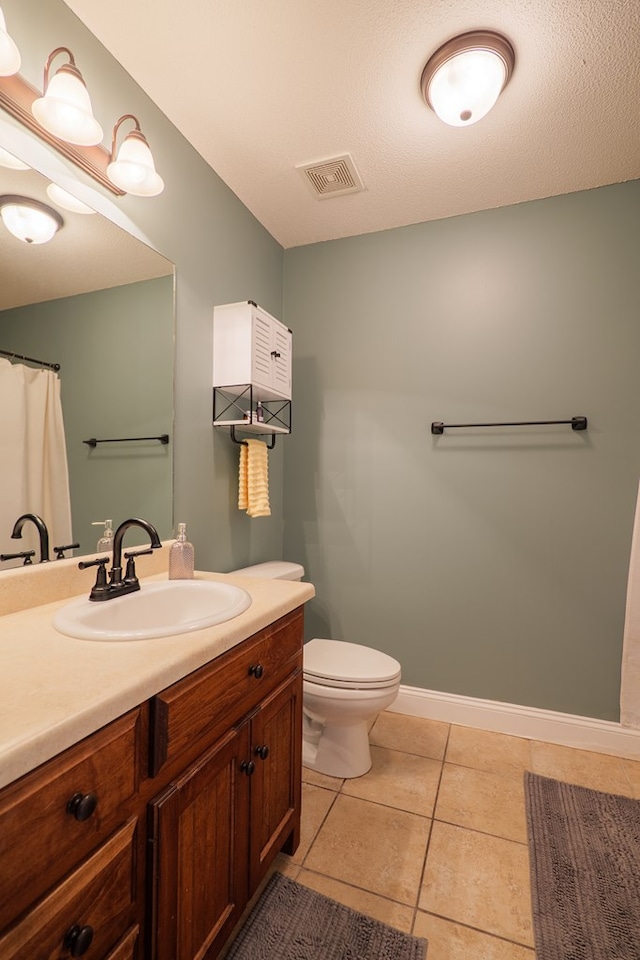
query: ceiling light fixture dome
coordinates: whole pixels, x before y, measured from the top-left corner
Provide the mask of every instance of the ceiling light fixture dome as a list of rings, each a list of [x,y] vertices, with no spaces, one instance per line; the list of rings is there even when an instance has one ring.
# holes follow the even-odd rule
[[[7,31],[5,19],[1,7],[0,9],[0,76],[12,76],[18,72],[21,65],[21,55],[15,43]]]
[[[103,130],[94,116],[89,94],[83,78],[75,63],[73,55],[67,47],[58,47],[48,56],[44,73],[44,95],[34,101],[31,109],[35,118],[45,130],[68,143],[85,146],[91,146],[101,143],[103,136]],[[69,62],[61,65],[49,80],[49,72],[53,59],[62,51],[69,56]]]
[[[14,195],[2,195],[0,199],[0,216],[5,226],[14,237],[28,244],[41,244],[50,241],[56,233],[63,225],[64,221],[58,212],[40,201],[26,197]]]
[[[119,118],[114,127],[112,140],[111,161],[107,168],[107,176],[117,187],[129,194],[136,196],[156,196],[164,190],[164,182],[155,169],[154,159],[146,139],[140,128],[139,120],[131,113]],[[116,154],[117,133],[124,120],[133,120],[136,127],[126,135]]]
[[[453,126],[468,126],[483,118],[492,108],[512,75],[515,63],[515,52],[510,42],[503,35],[490,31],[472,31],[449,40],[432,55],[425,66],[421,80],[421,88],[425,101],[444,122]]]

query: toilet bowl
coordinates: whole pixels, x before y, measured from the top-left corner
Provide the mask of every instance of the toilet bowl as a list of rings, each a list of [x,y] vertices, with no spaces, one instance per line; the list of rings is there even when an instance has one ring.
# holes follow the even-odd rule
[[[369,736],[370,723],[380,711],[391,705],[398,695],[401,676],[401,665],[393,658],[377,650],[357,644],[333,639],[315,638],[305,644],[303,652],[303,765],[321,773],[340,778],[352,778],[364,775],[371,767]],[[303,566],[280,561],[272,561],[233,571],[237,575],[300,580],[304,574]]]

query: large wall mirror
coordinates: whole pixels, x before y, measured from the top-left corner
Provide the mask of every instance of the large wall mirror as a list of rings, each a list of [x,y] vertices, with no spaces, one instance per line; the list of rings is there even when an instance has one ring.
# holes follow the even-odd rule
[[[39,364],[4,355],[11,353],[60,366],[59,378],[71,506],[71,533],[82,554],[94,552],[101,532],[91,522],[112,519],[116,525],[127,517],[140,516],[152,521],[164,539],[172,534],[174,298],[174,265],[100,214],[79,214],[57,207],[65,223],[50,242],[37,245],[18,241],[0,222],[0,364],[11,380],[18,373],[7,366],[43,372]],[[25,451],[19,446],[21,413],[0,384],[0,451],[4,485],[24,485]],[[23,195],[56,207],[47,194],[48,179],[31,169],[16,170],[0,165],[0,196]],[[10,539],[16,517],[0,508],[0,554],[38,547],[32,524],[25,525],[22,540]],[[39,513],[47,523],[55,511],[46,500],[35,505],[23,500],[25,511]],[[60,444],[59,436],[53,435],[46,443]],[[167,437],[169,442],[138,438]],[[0,563],[0,571],[17,562]],[[105,441],[90,447],[85,440]]]

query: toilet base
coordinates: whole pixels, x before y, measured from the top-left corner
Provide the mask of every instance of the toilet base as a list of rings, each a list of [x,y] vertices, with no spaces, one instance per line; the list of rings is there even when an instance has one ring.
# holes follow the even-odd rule
[[[369,742],[369,733],[370,717],[365,721],[344,726],[331,724],[321,725],[304,714],[303,765],[320,773],[338,778],[353,778],[362,776],[368,772],[372,764]]]

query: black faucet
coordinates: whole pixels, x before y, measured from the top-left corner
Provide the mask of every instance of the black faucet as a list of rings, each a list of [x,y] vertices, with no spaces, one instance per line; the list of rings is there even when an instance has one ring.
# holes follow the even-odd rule
[[[21,515],[15,523],[11,537],[15,539],[21,538],[23,527],[26,521],[32,521],[38,530],[40,546],[40,563],[49,562],[49,536],[47,528],[42,518],[37,515],[30,513]]]
[[[113,548],[112,567],[107,584],[106,567],[109,557],[104,557],[90,561],[81,561],[78,565],[81,570],[91,566],[98,566],[98,572],[96,582],[90,593],[89,600],[104,601],[136,591],[140,590],[140,586],[135,570],[135,557],[146,554],[162,546],[156,528],[150,523],[144,519],[131,518],[120,524],[115,532],[113,540]],[[149,549],[126,553],[127,563],[125,577],[122,576],[122,541],[127,530],[135,525],[146,531],[150,538],[151,544]]]
[[[124,582],[122,575],[121,554],[122,556],[122,543],[125,533],[132,527],[136,526],[146,531],[150,538],[152,550],[161,548],[161,544],[157,530],[152,524],[143,519],[132,518],[122,522],[118,527],[115,532],[113,540],[113,550],[112,569],[110,573],[110,581],[112,585],[119,585]],[[129,557],[136,555],[128,554]]]

